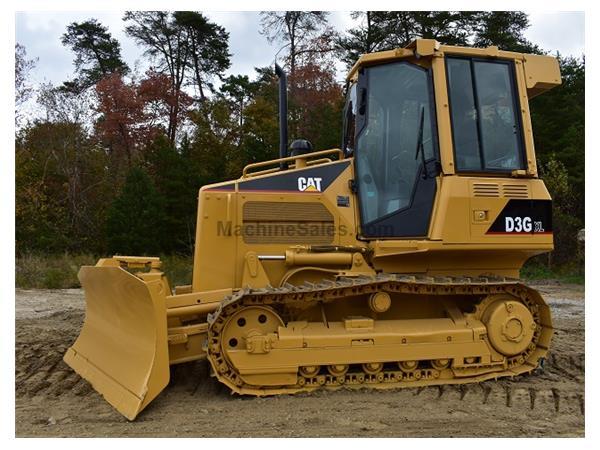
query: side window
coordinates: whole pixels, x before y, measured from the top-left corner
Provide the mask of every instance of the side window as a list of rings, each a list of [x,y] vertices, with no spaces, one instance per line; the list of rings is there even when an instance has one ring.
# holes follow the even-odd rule
[[[456,164],[457,169],[464,171],[499,170],[507,171],[524,168],[521,131],[516,112],[516,100],[511,72],[512,66],[505,62],[464,59],[448,57],[446,62]]]

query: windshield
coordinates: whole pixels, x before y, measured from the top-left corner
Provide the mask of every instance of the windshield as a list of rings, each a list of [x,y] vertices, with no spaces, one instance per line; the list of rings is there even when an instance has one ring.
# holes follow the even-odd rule
[[[422,170],[422,161],[434,158],[433,121],[433,110],[430,92],[430,81],[428,71],[416,65],[404,62],[400,62],[367,68],[366,73],[366,118],[364,127],[359,131],[356,144],[356,162],[362,219],[362,224],[366,225],[410,206],[415,185]],[[420,153],[419,136],[422,111],[424,111],[422,134],[422,144],[424,159]],[[363,98],[362,90],[358,98]]]

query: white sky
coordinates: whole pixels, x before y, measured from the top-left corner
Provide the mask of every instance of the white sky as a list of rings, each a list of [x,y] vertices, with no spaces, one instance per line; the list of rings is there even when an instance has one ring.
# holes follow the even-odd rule
[[[26,47],[29,58],[39,57],[37,66],[31,75],[32,81],[37,83],[50,81],[57,85],[73,76],[73,54],[60,43],[60,38],[69,23],[94,17],[108,27],[113,36],[121,42],[123,58],[132,68],[136,63],[145,68],[147,63],[141,51],[125,34],[123,30],[122,12],[68,11],[17,12],[15,17],[16,41]],[[278,48],[276,44],[270,45],[264,36],[260,35],[259,12],[206,12],[211,19],[224,27],[230,34],[230,48],[232,65],[228,73],[254,76],[254,67],[262,67],[272,64]],[[564,55],[581,56],[584,52],[584,12],[554,12],[538,13],[530,13],[530,27],[525,34],[528,39],[549,51],[558,51]],[[348,12],[335,11],[330,14],[330,23],[339,30],[345,29],[353,24]],[[344,73],[340,71],[338,77],[341,81]]]

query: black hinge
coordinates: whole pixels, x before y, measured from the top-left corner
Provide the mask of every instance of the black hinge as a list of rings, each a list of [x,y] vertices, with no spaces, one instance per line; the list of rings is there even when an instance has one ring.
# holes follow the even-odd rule
[[[357,193],[357,185],[354,179],[352,179],[348,181],[348,185],[351,192],[355,194]]]

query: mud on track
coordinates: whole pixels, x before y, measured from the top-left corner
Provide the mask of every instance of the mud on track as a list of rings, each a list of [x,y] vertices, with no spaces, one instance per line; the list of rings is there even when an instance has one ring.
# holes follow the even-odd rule
[[[266,398],[232,396],[226,388],[210,377],[205,361],[172,367],[170,386],[132,423],[113,410],[89,385],[62,362],[62,355],[77,336],[84,316],[83,293],[78,290],[48,291],[16,290],[16,436],[116,436],[261,437],[445,436],[584,436],[584,287],[547,282],[536,286],[551,305],[555,330],[551,351],[543,369],[532,375],[468,385],[379,391],[345,390]]]

